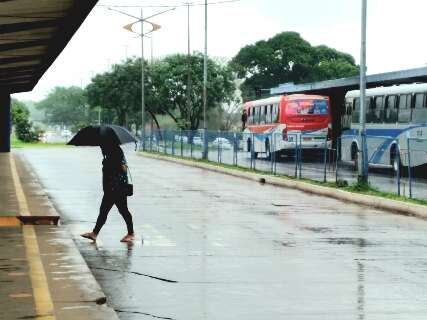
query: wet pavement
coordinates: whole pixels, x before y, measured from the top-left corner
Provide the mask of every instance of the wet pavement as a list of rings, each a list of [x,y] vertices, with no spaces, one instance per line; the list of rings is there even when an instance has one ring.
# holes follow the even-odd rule
[[[241,151],[236,154],[230,149],[221,149],[210,147],[208,157],[210,161],[232,165],[236,164],[242,167],[256,169],[260,171],[270,172],[274,172],[279,175],[304,178],[319,181],[335,182],[337,180],[345,180],[349,184],[357,183],[358,174],[354,167],[354,163],[350,161],[346,162],[340,161],[337,165],[331,154],[326,163],[326,169],[323,153],[313,154],[303,153],[301,166],[297,167],[294,155],[288,155],[277,158],[275,163],[266,159],[264,154],[260,153],[259,158],[251,160],[250,153]],[[380,191],[398,194],[398,180],[391,168],[377,168],[371,167],[369,171],[369,183]],[[411,192],[413,198],[427,200],[427,179],[419,176],[412,177],[411,182],[411,190],[410,192],[407,170],[405,168],[400,181],[400,194],[409,198]],[[176,156],[181,156],[181,151],[179,147],[165,149],[163,146],[151,145],[147,145],[147,149],[151,147],[155,152],[172,154],[173,151]],[[202,155],[200,148],[191,151],[191,147],[183,148],[182,156],[190,158],[201,159]]]
[[[59,217],[47,195],[41,187],[35,174],[21,158],[15,152],[0,154],[0,314],[0,318],[5,320],[20,319],[68,320],[75,319],[95,320],[99,319],[106,320],[118,319],[117,314],[105,304],[106,298],[75,245],[66,227],[57,225]]]
[[[129,247],[118,241],[125,233],[125,224],[115,209],[111,213],[96,245],[79,238],[79,234],[93,227],[102,195],[101,190],[100,152],[98,148],[19,149],[31,164],[74,235],[79,249],[121,319],[305,319],[365,319],[410,320],[425,319],[427,314],[427,221],[388,213],[288,189],[259,184],[241,179],[157,160],[147,159],[137,155],[129,149],[126,153],[131,167],[135,188],[135,196],[128,199],[138,239],[134,246]]]

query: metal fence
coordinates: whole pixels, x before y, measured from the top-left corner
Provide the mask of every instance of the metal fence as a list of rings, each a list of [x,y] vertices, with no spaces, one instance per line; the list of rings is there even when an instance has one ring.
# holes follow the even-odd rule
[[[354,137],[343,136],[333,143],[323,136],[307,133],[287,135],[286,140],[286,148],[282,148],[284,138],[281,133],[267,134],[215,131],[206,131],[206,159],[213,162],[246,168],[276,175],[283,175],[301,179],[307,179],[324,182],[333,182],[342,185],[350,185],[356,183],[358,178],[357,168],[358,164],[357,141]],[[393,137],[367,136],[369,167],[369,184],[380,191],[393,193],[410,198],[427,199],[427,184],[426,173],[418,169],[419,159],[427,160],[427,139],[408,138],[402,145]],[[186,158],[203,160],[204,140],[204,131],[166,130],[153,130],[146,135],[145,146],[146,151],[161,153]],[[260,142],[263,147],[259,148]]]

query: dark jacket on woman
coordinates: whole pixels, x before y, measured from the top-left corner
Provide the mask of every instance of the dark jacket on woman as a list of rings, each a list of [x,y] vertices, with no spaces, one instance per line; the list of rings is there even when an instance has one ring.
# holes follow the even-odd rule
[[[123,186],[128,183],[128,178],[126,168],[126,160],[124,154],[122,150],[119,146],[109,146],[107,147],[101,147],[104,158],[102,162],[103,166],[103,187],[104,193],[119,196],[123,193]]]

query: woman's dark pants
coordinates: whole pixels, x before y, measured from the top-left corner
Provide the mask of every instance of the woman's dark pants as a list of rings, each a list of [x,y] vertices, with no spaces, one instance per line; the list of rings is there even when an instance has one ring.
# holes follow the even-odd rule
[[[107,219],[108,214],[111,209],[113,205],[116,205],[120,214],[121,214],[125,221],[127,226],[128,234],[134,234],[132,216],[128,209],[127,204],[127,197],[123,195],[124,196],[120,196],[108,194],[104,194],[101,204],[99,216],[98,216],[95,228],[93,230],[94,234],[99,234],[102,227],[105,223]]]

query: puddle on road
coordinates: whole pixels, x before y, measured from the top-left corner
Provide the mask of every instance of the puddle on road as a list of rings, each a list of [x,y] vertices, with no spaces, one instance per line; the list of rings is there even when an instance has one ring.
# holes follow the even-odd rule
[[[310,231],[317,233],[326,233],[334,231],[330,228],[326,227],[303,227],[300,229]]]
[[[365,239],[361,238],[353,238],[344,237],[340,238],[324,238],[320,241],[325,242],[327,242],[332,244],[343,245],[352,245],[360,247],[372,246],[376,245],[374,243],[370,242]]]
[[[297,244],[293,241],[288,241],[274,240],[274,244],[275,243],[281,246],[286,247],[295,247],[296,245]]]

